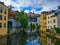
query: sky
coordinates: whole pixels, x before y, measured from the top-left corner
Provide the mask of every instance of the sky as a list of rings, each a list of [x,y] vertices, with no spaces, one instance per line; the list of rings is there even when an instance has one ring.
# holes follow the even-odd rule
[[[11,5],[12,6],[12,10],[16,11],[16,10],[20,11],[23,10],[28,13],[29,12],[33,12],[34,11],[36,13],[41,13],[42,11],[46,11],[55,10],[59,7],[57,6],[60,6],[60,0],[0,0],[1,2],[5,2],[3,3],[7,6]]]

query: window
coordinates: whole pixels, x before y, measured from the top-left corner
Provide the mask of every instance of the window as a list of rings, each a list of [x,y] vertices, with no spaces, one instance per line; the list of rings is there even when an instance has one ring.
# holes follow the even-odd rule
[[[2,27],[2,23],[0,23],[0,29]]]
[[[56,26],[57,25],[53,25],[54,29]]]
[[[6,20],[6,16],[4,16],[4,20]]]
[[[48,23],[49,25],[49,20]]]
[[[54,23],[57,21],[54,19],[53,22]]]
[[[0,20],[2,20],[2,15],[0,15]]]
[[[4,14],[6,14],[6,9],[4,9]]]
[[[4,27],[6,27],[6,23],[4,23]]]
[[[55,13],[56,17],[58,14],[59,13]]]
[[[49,17],[48,18],[49,20]]]
[[[48,28],[49,30],[49,25]]]
[[[0,12],[2,12],[2,7],[0,7]]]

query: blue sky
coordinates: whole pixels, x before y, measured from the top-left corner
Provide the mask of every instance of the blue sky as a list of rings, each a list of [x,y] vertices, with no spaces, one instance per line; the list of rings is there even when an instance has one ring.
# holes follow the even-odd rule
[[[60,0],[0,0],[0,1],[4,2],[4,4],[8,6],[8,5],[12,5],[12,9],[15,10],[20,10],[18,11],[25,10],[25,12],[33,12],[34,11],[36,13],[40,13],[42,11],[46,11],[53,10],[57,9],[57,8],[60,4]]]

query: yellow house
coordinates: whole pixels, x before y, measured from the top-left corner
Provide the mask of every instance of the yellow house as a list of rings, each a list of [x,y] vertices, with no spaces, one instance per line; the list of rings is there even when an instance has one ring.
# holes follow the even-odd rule
[[[47,35],[43,32],[46,32],[47,26],[47,17],[46,19],[48,12],[47,11],[43,11],[42,13],[41,11],[40,18],[40,35],[41,35],[40,39],[41,45],[47,45],[46,36]]]
[[[47,25],[47,19],[46,18],[47,14],[46,13],[48,12],[42,12],[40,16],[40,30],[42,31],[46,31]]]
[[[7,29],[8,25],[8,9],[4,4],[3,2],[0,2],[0,39],[3,35],[4,36],[7,34],[8,28]],[[7,38],[6,37],[1,39],[0,40],[0,45],[7,45]]]
[[[40,33],[41,37],[40,38],[41,40],[40,41],[42,45],[46,45],[46,36],[43,32],[42,34],[43,30],[45,33],[46,29],[46,24],[47,22],[46,15],[47,17],[46,12],[41,12],[40,17]],[[43,39],[43,37],[44,37],[44,38]]]

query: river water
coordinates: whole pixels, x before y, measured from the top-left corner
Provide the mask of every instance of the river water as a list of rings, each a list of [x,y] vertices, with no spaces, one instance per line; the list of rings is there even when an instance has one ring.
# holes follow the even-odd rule
[[[36,40],[27,40],[27,41],[26,45],[40,45],[40,44],[38,40],[39,39],[34,39]]]
[[[35,37],[33,36],[28,35],[26,32],[19,32],[19,33],[8,36],[8,43],[7,41],[8,45],[40,45],[40,43],[38,39],[39,38],[35,38],[36,36]]]

